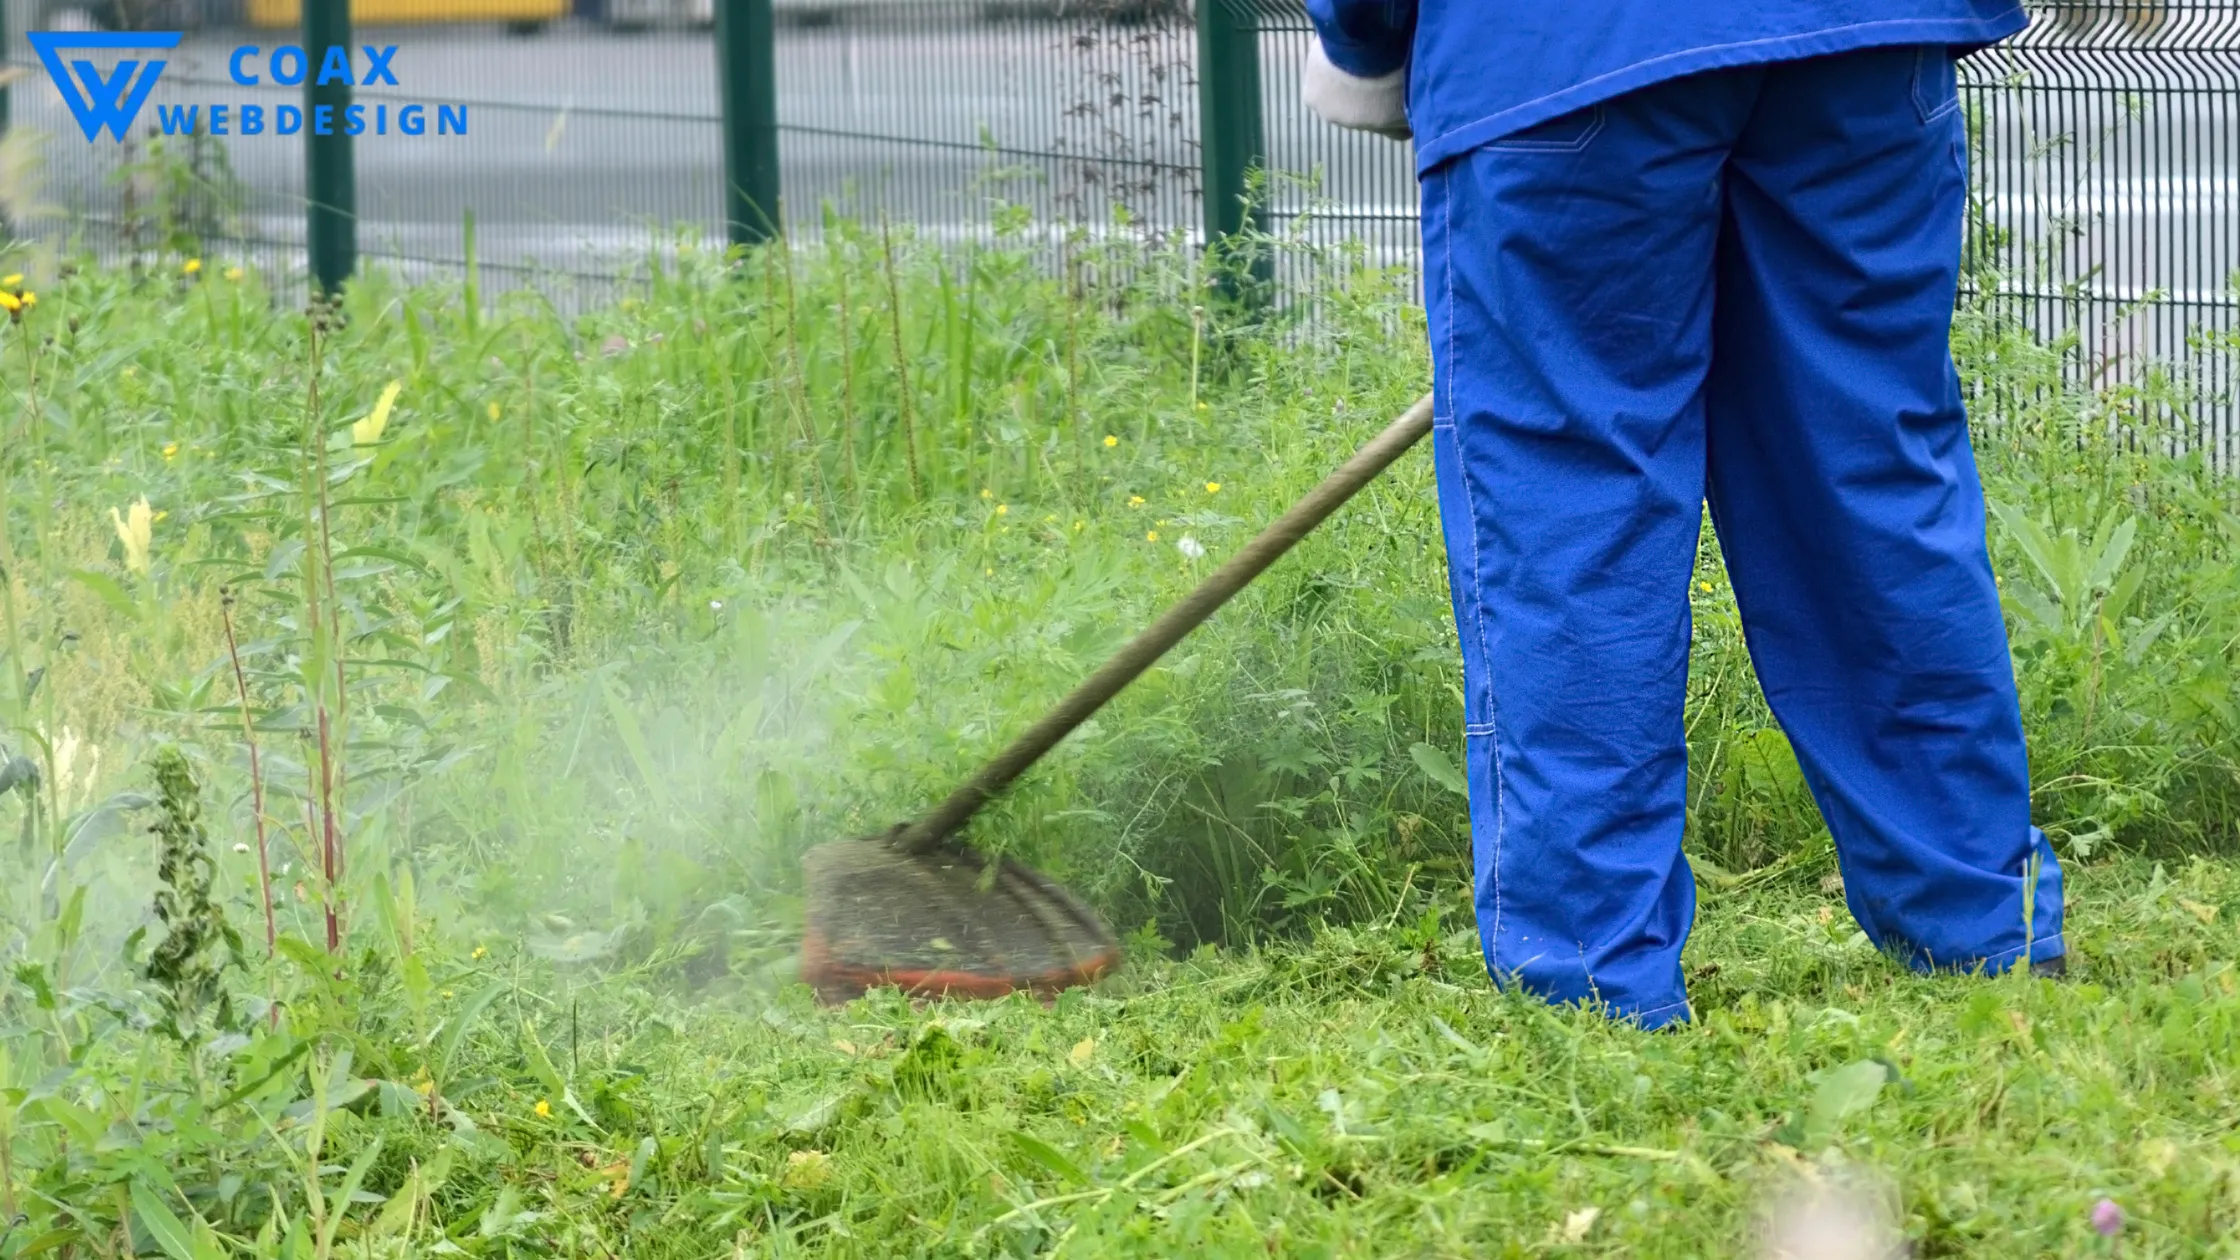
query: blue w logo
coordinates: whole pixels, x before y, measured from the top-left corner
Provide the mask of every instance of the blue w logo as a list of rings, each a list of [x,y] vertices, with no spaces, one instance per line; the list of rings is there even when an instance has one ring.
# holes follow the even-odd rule
[[[119,142],[124,140],[166,65],[166,60],[121,60],[106,77],[91,61],[81,58],[65,62],[65,54],[75,51],[110,50],[162,51],[178,47],[182,33],[76,33],[32,32],[27,35],[89,141],[96,141],[103,130],[109,130]]]

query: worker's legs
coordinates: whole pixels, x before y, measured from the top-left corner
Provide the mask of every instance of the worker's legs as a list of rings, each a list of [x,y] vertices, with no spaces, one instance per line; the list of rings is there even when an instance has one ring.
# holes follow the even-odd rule
[[[1693,887],[1680,853],[1686,774],[1682,715],[1689,631],[1686,590],[1707,477],[1759,672],[1841,847],[1852,906],[1870,935],[1919,965],[2002,966],[2061,953],[2059,868],[2031,825],[2012,670],[1984,548],[1981,500],[1947,345],[1964,183],[1947,62],[1906,49],[1699,76],[1644,91],[1443,165],[1425,179],[1426,282],[1439,402],[1435,449],[1465,673],[1471,812],[1481,935],[1493,974],[1556,1000],[1598,999],[1649,1026],[1686,1014],[1678,957],[1693,915]]]
[[[2003,967],[2063,953],[2060,867],[2030,820],[2025,752],[2009,649],[1986,549],[1984,505],[1949,343],[1965,201],[1964,133],[1946,53],[1908,47],[1771,67],[1728,170],[1718,270],[1713,365],[1707,389],[1710,501],[1758,674],[1838,845],[1850,908],[1872,940],[1917,965]]]
[[[1666,84],[1457,158],[1426,175],[1423,200],[1427,302],[1437,377],[1435,457],[1465,669],[1467,744],[1478,920],[1493,975],[1559,1001],[1596,1000],[1651,1027],[1686,1016],[1679,954],[1694,913],[1693,885],[1680,851],[1687,775],[1682,713],[1691,629],[1687,590],[1699,535],[1705,476],[1703,383],[1710,366],[1721,178],[1731,143],[1749,119],[1761,71],[1735,71]]]

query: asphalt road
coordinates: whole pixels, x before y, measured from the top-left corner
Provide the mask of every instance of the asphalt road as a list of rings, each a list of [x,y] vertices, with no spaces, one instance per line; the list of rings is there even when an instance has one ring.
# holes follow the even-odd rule
[[[784,187],[793,218],[828,199],[869,215],[884,210],[941,234],[966,232],[998,197],[1071,218],[1106,222],[1115,199],[1145,222],[1188,229],[1197,223],[1192,33],[1146,26],[1080,27],[1011,22],[898,29],[782,28],[778,55]],[[472,210],[484,261],[600,272],[644,245],[653,226],[688,222],[712,230],[721,205],[714,52],[708,35],[679,31],[626,36],[567,26],[526,38],[478,28],[360,32],[362,42],[400,44],[393,66],[399,84],[362,94],[368,103],[468,102],[467,137],[366,136],[357,143],[363,243],[369,249],[437,260],[459,257],[464,213]],[[2114,57],[2075,78],[2125,88],[2082,95],[2030,89],[1998,96],[1984,119],[1996,156],[1976,173],[1993,220],[2025,237],[2057,241],[2047,285],[2087,274],[2113,295],[2161,290],[2216,302],[2240,263],[2240,82],[2231,60],[2181,75],[2143,57]],[[1274,34],[1264,42],[1265,128],[1277,169],[1320,172],[1316,185],[1285,184],[1274,199],[1279,217],[1307,214],[1323,239],[1366,236],[1379,256],[1402,257],[1413,242],[1414,185],[1406,147],[1322,127],[1295,104],[1303,36]],[[113,215],[121,204],[116,143],[87,144],[42,73],[15,88],[17,122],[50,132],[51,200]],[[250,234],[282,241],[300,240],[302,142],[270,135],[229,140],[230,165],[247,187]],[[295,89],[233,86],[225,62],[237,42],[281,43],[273,34],[210,33],[178,50],[142,123],[160,106],[295,102]],[[2159,152],[2142,147],[2160,129],[2177,139]],[[2212,94],[2153,91],[2185,82]],[[2032,82],[2058,81],[2040,64]]]

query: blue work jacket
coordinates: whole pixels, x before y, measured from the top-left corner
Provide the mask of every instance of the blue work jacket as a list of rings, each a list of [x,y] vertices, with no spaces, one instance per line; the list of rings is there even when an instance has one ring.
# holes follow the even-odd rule
[[[2013,35],[2028,23],[2018,0],[1305,0],[1330,61],[1349,73],[1376,77],[1410,64],[1409,109],[1420,172],[1462,152],[1574,111],[1659,82],[1705,71],[1848,52],[1875,46],[1934,43],[1974,49]]]

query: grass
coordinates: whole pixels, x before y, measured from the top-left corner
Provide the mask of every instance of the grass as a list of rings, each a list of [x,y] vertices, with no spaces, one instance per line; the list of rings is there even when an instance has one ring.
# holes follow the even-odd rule
[[[1427,460],[1406,460],[1035,773],[974,832],[1075,882],[1131,934],[1121,977],[1056,1003],[915,1008],[886,996],[820,1012],[788,978],[802,847],[904,818],[940,793],[1423,389],[1422,335],[1402,282],[1339,253],[1299,255],[1319,305],[1311,326],[1232,304],[1205,263],[1156,247],[1072,239],[1054,271],[1010,244],[944,255],[898,230],[833,221],[818,245],[732,257],[692,250],[587,313],[371,276],[308,320],[222,264],[47,276],[28,319],[2,327],[0,803],[11,985],[0,1005],[0,1207],[24,1216],[0,1256],[1214,1254],[1734,1254],[1769,1193],[1815,1176],[1879,1186],[1922,1254],[2227,1255],[2240,1220],[2240,1102],[2233,1094],[2240,596],[2233,484],[2159,448],[2183,395],[2167,382],[2083,391],[1991,301],[1963,312],[1955,340],[1970,390],[2003,421],[1980,434],[2044,824],[2071,861],[2076,983],[1913,978],[1859,944],[1794,759],[1758,695],[1712,547],[1697,572],[1689,848],[1707,892],[1690,964],[1700,1023],[1653,1037],[1491,991],[1468,924],[1455,658]],[[2087,1219],[2102,1196],[2131,1214],[2113,1245]]]

